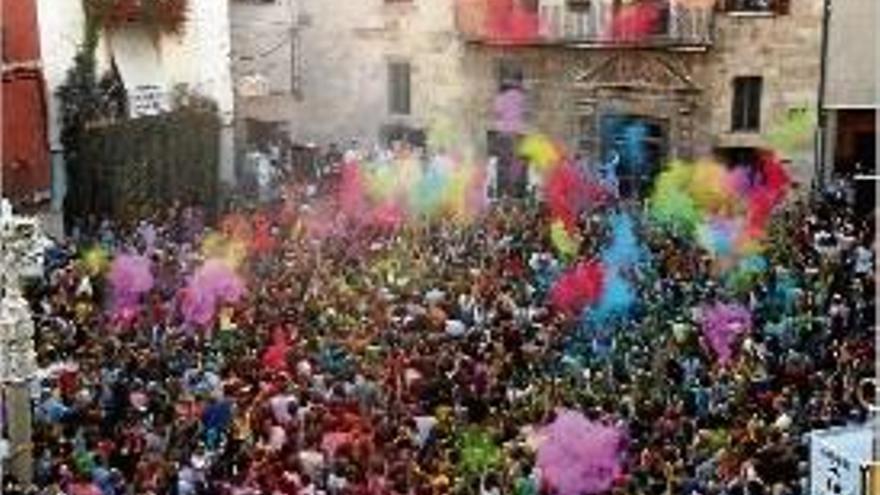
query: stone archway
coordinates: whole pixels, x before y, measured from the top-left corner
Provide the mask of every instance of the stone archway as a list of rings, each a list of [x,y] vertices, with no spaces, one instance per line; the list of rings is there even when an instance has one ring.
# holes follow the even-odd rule
[[[581,65],[571,70],[568,76],[573,91],[572,95],[576,103],[572,116],[578,137],[576,146],[582,156],[587,157],[591,163],[599,163],[603,157],[603,121],[612,115],[624,116],[629,119],[641,119],[661,127],[666,143],[662,161],[671,158],[692,158],[694,154],[694,119],[701,90],[693,81],[687,58],[694,54],[663,52],[622,50],[599,55],[587,66]]]

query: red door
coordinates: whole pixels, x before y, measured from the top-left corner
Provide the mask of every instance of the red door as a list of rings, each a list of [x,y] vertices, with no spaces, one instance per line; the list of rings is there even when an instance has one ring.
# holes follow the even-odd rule
[[[2,61],[3,65],[2,78],[2,149],[2,195],[21,201],[31,200],[36,194],[47,192],[50,188],[50,176],[44,84],[41,71],[36,6],[34,0],[0,0],[2,4]]]

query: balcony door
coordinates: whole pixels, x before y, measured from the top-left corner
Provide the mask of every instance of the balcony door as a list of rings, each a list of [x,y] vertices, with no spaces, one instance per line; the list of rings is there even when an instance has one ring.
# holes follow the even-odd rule
[[[616,173],[620,196],[630,198],[641,198],[648,194],[651,185],[656,175],[661,169],[667,153],[667,130],[665,121],[649,117],[635,115],[607,114],[600,119],[601,153],[602,163]]]

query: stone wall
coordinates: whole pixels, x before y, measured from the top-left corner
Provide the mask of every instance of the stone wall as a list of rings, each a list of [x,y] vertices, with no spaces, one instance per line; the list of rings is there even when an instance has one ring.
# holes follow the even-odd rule
[[[880,5],[876,0],[849,0],[833,3],[830,16],[827,77],[826,107],[878,107],[880,102],[876,86],[876,82],[880,68],[878,48],[879,37],[877,23]]]
[[[793,3],[788,15],[716,13],[713,45],[689,50],[655,47],[616,49],[605,47],[576,48],[563,46],[525,47],[495,47],[478,44],[467,44],[465,79],[471,91],[468,116],[475,119],[476,138],[492,127],[491,102],[497,90],[495,66],[502,57],[514,60],[523,67],[528,98],[531,129],[564,141],[571,150],[579,150],[594,160],[600,155],[598,122],[602,115],[616,113],[639,115],[660,121],[666,126],[669,158],[694,158],[713,155],[731,147],[767,147],[769,134],[781,125],[791,109],[816,110],[820,65],[822,0],[806,0]],[[731,112],[733,100],[733,78],[739,76],[759,76],[763,78],[760,133],[736,133],[731,131]],[[810,182],[813,172],[813,145],[808,143],[786,155],[800,181]]]
[[[230,48],[228,2],[212,0],[190,0],[183,32],[178,35],[164,34],[157,43],[150,39],[140,43],[137,26],[123,28],[113,36],[118,39],[128,35],[129,46],[140,45],[142,50],[132,65],[137,65],[139,60],[152,58],[159,61],[156,65],[136,68],[151,78],[152,82],[170,91],[178,85],[185,85],[192,91],[210,98],[217,103],[224,126],[221,131],[220,154],[220,170],[222,179],[227,182],[234,182],[231,124],[234,108],[232,81],[230,71]],[[60,142],[61,118],[56,91],[64,82],[79,47],[83,40],[85,17],[80,1],[37,0],[39,33],[48,106],[48,132],[53,164],[53,206],[59,209],[66,191],[66,181],[62,147]],[[118,56],[106,35],[101,37],[96,54],[99,76],[109,69],[111,59]]]
[[[251,118],[262,121],[286,123],[296,118],[295,108],[298,88],[295,83],[297,74],[298,26],[297,5],[294,0],[287,0],[271,3],[237,0],[230,3],[232,54],[232,71],[236,95],[236,115],[239,120]],[[247,95],[245,90],[246,78],[256,78],[265,82],[267,93],[259,95]]]
[[[302,10],[309,24],[303,28],[303,96],[293,134],[300,139],[320,143],[352,139],[375,142],[383,125],[397,123],[423,128],[454,128],[459,145],[487,152],[487,133],[495,128],[492,103],[498,92],[498,63],[504,59],[513,60],[523,68],[529,129],[562,141],[571,149],[596,160],[600,154],[599,120],[604,114],[617,112],[647,117],[664,124],[670,158],[692,158],[707,156],[731,147],[765,147],[768,134],[795,108],[815,109],[819,82],[822,0],[792,1],[789,15],[715,13],[714,43],[684,47],[581,47],[558,45],[534,46],[496,46],[466,41],[455,32],[453,2],[413,2],[391,3],[375,0],[341,4],[342,0],[304,0]],[[763,84],[760,133],[731,133],[732,80],[738,76],[762,76]],[[388,60],[409,60],[412,64],[412,115],[394,116],[388,113]],[[805,182],[812,176],[813,147],[809,145],[788,157]]]
[[[702,105],[701,88],[692,81],[695,66],[704,63],[705,53],[676,52],[630,49],[581,49],[556,47],[510,48],[471,46],[467,58],[467,79],[472,90],[469,116],[477,121],[474,127],[482,129],[482,134],[493,128],[492,101],[498,90],[496,66],[504,59],[516,61],[522,67],[527,100],[528,131],[542,133],[564,142],[568,149],[595,160],[600,155],[599,121],[603,115],[618,114],[638,115],[663,122],[668,130],[669,153],[670,157],[692,157],[699,148],[694,131],[699,116],[696,108]]]
[[[376,143],[383,125],[395,124],[426,129],[433,127],[446,128],[461,121],[461,108],[468,92],[461,80],[462,45],[455,30],[453,3],[444,1],[386,2],[382,0],[304,0],[301,5],[302,23],[302,101],[296,106],[297,118],[292,131],[295,140],[320,144],[356,139],[361,142]],[[408,61],[411,65],[411,115],[390,115],[388,101],[388,63],[392,61]]]
[[[790,110],[801,107],[816,112],[821,65],[822,0],[792,1],[789,15],[719,13],[716,17],[716,41],[703,66],[698,69],[698,78],[706,88],[706,110],[709,138],[708,144],[711,148],[768,146],[768,135],[779,126]],[[738,76],[759,76],[763,78],[763,90],[761,104],[761,124],[759,133],[736,133],[731,131],[731,112],[733,97],[733,78]],[[813,178],[814,148],[809,144],[785,157],[792,161],[794,171],[802,182],[807,183]]]

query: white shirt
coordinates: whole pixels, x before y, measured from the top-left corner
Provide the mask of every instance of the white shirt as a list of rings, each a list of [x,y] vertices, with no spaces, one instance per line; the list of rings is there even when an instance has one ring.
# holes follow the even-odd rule
[[[416,416],[414,420],[416,424],[417,434],[417,441],[419,448],[425,447],[424,446],[430,436],[432,430],[437,423],[437,419],[432,416]]]
[[[275,418],[279,423],[286,424],[294,420],[289,411],[289,407],[291,403],[295,403],[296,399],[291,395],[287,394],[285,395],[279,395],[275,396],[270,399],[270,406]]]

